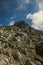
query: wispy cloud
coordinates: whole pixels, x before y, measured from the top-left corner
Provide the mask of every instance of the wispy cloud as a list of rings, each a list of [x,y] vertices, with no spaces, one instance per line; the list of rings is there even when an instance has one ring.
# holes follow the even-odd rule
[[[39,12],[41,10],[43,10],[43,0],[36,0],[36,4],[37,4]]]
[[[9,24],[10,26],[14,25],[15,21],[13,19]]]
[[[26,5],[30,3],[30,0],[18,0],[18,9],[26,9]]]
[[[32,14],[31,13],[29,14],[27,14],[26,18],[29,19],[33,20],[32,21],[32,27],[39,30],[43,30],[43,11],[40,11]]]
[[[10,26],[14,25],[15,21],[14,22],[14,17],[13,16],[9,18],[8,21],[9,21],[8,25]]]

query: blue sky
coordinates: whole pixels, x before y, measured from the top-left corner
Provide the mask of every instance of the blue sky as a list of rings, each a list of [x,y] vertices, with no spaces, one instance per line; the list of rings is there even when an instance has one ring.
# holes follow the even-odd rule
[[[35,16],[37,15],[37,12],[39,14],[40,11],[43,11],[43,7],[40,7],[43,6],[41,4],[43,4],[43,1],[42,0],[0,0],[0,25],[10,25],[10,22],[12,24],[12,21],[14,24],[15,22],[22,20],[26,21],[29,25],[31,25],[32,27],[35,27],[34,25],[36,25],[36,29],[39,29],[38,27],[40,27],[40,25],[38,26],[38,23],[37,24],[34,24],[34,20],[33,19],[35,18],[33,16],[34,16],[34,14],[36,14]],[[43,27],[43,25],[41,27]],[[40,28],[42,30],[42,28]],[[40,5],[40,6],[39,5]],[[30,15],[29,15],[30,14]],[[42,16],[43,17],[43,16]],[[32,17],[32,18],[31,18]],[[36,18],[36,17],[35,17]],[[38,19],[39,19],[39,18]],[[37,21],[37,20],[36,20]],[[39,21],[39,20],[38,21]],[[33,24],[34,24],[34,25]]]
[[[0,0],[0,24],[4,25],[8,25],[10,21],[8,20],[12,20],[9,18],[13,17],[14,21],[24,20],[28,22],[30,24],[32,23],[28,21],[30,20],[28,20],[26,19],[26,15],[29,13],[34,13],[36,11],[35,6],[36,3],[35,0],[32,0],[31,2],[28,0],[27,1],[29,2],[26,2],[26,0],[22,1],[24,0]]]

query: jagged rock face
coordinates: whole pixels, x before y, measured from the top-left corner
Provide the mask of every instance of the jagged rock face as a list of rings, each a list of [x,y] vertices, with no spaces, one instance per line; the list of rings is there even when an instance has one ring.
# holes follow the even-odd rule
[[[42,56],[43,55],[43,43],[41,43],[39,44],[40,41],[43,41],[43,32],[35,30],[29,26],[26,22],[23,21],[15,23],[13,26],[7,26],[6,28],[5,26],[0,27],[0,65],[43,65],[43,57]],[[39,50],[39,49],[41,49]],[[41,51],[40,50],[41,50]],[[40,51],[40,52],[39,51]],[[39,52],[39,53],[38,53]]]
[[[39,42],[36,46],[36,53],[41,56],[43,57],[43,41]]]

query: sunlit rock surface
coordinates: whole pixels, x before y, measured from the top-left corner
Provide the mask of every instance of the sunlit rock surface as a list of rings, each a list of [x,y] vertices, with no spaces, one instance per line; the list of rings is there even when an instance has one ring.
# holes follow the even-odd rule
[[[42,31],[38,31],[32,28],[25,22],[23,21],[19,21],[21,22],[17,22],[12,26],[0,26],[0,65],[43,65],[43,32]]]

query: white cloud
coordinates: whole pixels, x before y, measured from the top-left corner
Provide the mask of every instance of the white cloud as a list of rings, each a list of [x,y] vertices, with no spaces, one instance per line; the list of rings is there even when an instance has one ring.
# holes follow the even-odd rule
[[[5,19],[9,22],[8,25],[11,26],[15,24],[14,18],[15,20],[16,16],[13,16],[11,17],[7,19]]]
[[[15,21],[13,19],[9,24],[10,26],[14,25]]]
[[[43,30],[43,0],[34,0],[36,1],[36,5],[38,8],[36,13],[30,14],[32,13],[27,14],[26,18],[29,19],[33,20],[32,21],[32,27],[39,30]]]
[[[40,11],[32,14],[31,13],[29,14],[27,14],[26,18],[29,19],[33,20],[32,21],[32,27],[39,30],[43,30],[43,11]]]

